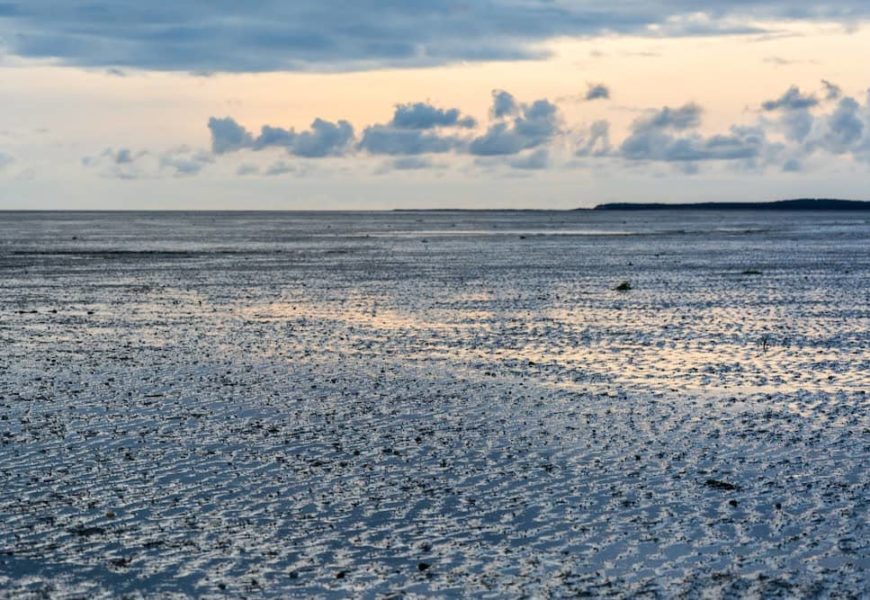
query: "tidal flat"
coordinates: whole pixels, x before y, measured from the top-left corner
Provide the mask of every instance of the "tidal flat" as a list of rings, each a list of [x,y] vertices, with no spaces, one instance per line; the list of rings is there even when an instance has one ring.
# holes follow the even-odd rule
[[[0,232],[0,598],[194,597],[713,597],[867,597],[870,577],[870,218],[860,213],[680,212],[578,212],[262,213],[1,213]]]

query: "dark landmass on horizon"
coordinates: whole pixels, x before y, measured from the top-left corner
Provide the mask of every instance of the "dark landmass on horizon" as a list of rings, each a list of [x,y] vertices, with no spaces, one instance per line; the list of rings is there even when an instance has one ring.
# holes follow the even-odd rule
[[[567,209],[567,212],[594,211],[630,211],[653,210],[771,210],[794,211],[870,211],[870,201],[805,198],[798,199],[758,202],[711,202],[689,203],[611,203],[599,204],[592,208],[581,208]],[[558,209],[506,208],[395,208],[391,212],[423,213],[446,212],[564,212]]]
[[[672,204],[660,203],[610,203],[597,205],[592,210],[598,211],[617,210],[790,210],[821,210],[828,211],[853,210],[866,211],[870,210],[870,201],[862,201],[831,199],[817,199],[806,198],[798,199],[764,202],[712,202]]]
[[[327,210],[319,209],[272,209],[268,210],[248,209],[223,209],[213,210],[191,209],[41,209],[0,209],[0,213],[16,214],[37,213],[79,213],[83,214],[126,213],[136,214],[161,213],[191,213],[236,214],[253,213],[368,213],[372,212],[385,213],[483,213],[492,212],[515,213],[541,213],[597,211],[641,211],[686,210],[750,211],[759,210],[792,211],[870,211],[870,201],[813,198],[755,202],[643,203],[624,202],[599,204],[591,208],[581,207],[570,209],[530,208],[401,208],[370,210],[364,209]]]

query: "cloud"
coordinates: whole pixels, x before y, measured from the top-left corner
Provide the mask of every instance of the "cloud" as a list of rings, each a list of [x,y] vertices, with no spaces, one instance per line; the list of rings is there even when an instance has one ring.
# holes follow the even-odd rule
[[[788,110],[780,118],[779,123],[783,130],[787,139],[791,141],[802,142],[808,137],[812,130],[814,122],[814,118],[808,109]]]
[[[444,109],[438,108],[427,103],[417,102],[397,105],[394,114],[391,125],[398,128],[419,129],[429,129],[437,127],[452,127],[473,128],[476,124],[475,118],[467,117],[462,117],[458,108]]]
[[[198,174],[205,166],[214,163],[214,158],[211,154],[204,150],[196,150],[185,147],[180,147],[163,153],[160,157],[160,168],[169,172],[176,177],[184,177]]]
[[[762,103],[762,108],[766,111],[789,110],[799,110],[811,108],[818,104],[818,99],[811,95],[804,95],[797,86],[792,86],[780,97],[774,100],[769,100]]]
[[[841,99],[834,111],[825,121],[824,131],[818,144],[825,150],[834,154],[842,154],[856,149],[861,142],[865,132],[865,125],[862,120],[861,107],[857,101],[849,97]]]
[[[509,92],[497,91],[493,93],[492,121],[484,134],[476,136],[468,131],[476,127],[477,121],[457,108],[444,109],[424,102],[397,104],[390,122],[365,126],[359,139],[355,138],[353,126],[346,121],[330,122],[319,118],[314,120],[309,131],[300,132],[264,124],[256,137],[231,117],[209,118],[208,125],[212,139],[212,149],[215,155],[248,149],[256,151],[271,148],[282,148],[292,155],[313,158],[328,156],[344,156],[356,150],[372,155],[409,156],[451,153],[484,156],[509,156],[547,144],[560,133],[560,119],[556,105],[543,98],[530,103],[519,103]]]
[[[215,162],[214,155],[205,150],[179,146],[162,152],[156,153],[144,150],[134,151],[127,148],[107,148],[99,155],[82,158],[82,163],[85,167],[95,169],[104,177],[120,179],[151,179],[165,176],[182,177],[197,175],[207,166]]]
[[[262,127],[260,135],[254,138],[252,134],[230,117],[221,118],[211,117],[208,123],[212,139],[212,150],[216,155],[246,149],[260,150],[271,147],[283,148],[291,155],[309,158],[317,158],[342,155],[354,138],[354,129],[349,122],[342,120],[335,123],[318,118],[314,120],[307,131],[297,132],[293,129],[284,129],[267,125]]]
[[[829,165],[832,159],[847,158],[870,164],[870,93],[863,104],[854,98],[843,95],[839,87],[823,80],[825,105],[812,95],[802,93],[794,85],[778,99],[764,103],[766,109],[781,112],[779,119],[771,122],[763,117],[753,126],[731,126],[729,133],[705,137],[693,131],[691,126],[679,134],[661,127],[662,123],[672,123],[673,119],[662,119],[660,114],[637,121],[632,127],[631,133],[620,146],[620,155],[630,160],[655,160],[673,162],[696,162],[712,160],[741,161],[746,165],[778,166],[785,172],[803,172],[810,157]],[[772,130],[784,134],[784,142],[773,142],[767,135]]]
[[[13,56],[54,59],[66,64],[89,67],[124,68],[205,73],[298,70],[376,69],[388,66],[427,66],[469,61],[530,59],[542,56],[541,42],[561,36],[587,36],[605,33],[629,33],[654,35],[703,35],[758,31],[756,24],[767,19],[841,20],[852,23],[869,17],[870,7],[862,0],[795,1],[710,2],[703,0],[643,0],[605,5],[591,0],[562,1],[500,0],[430,0],[424,3],[371,0],[293,0],[252,0],[248,2],[214,2],[206,0],[143,3],[139,0],[91,0],[87,2],[64,2],[60,0],[7,0],[0,5],[0,35]]]
[[[349,122],[342,120],[337,123],[332,123],[318,118],[313,121],[310,131],[306,131],[296,134],[292,144],[292,150],[288,149],[293,154],[304,157],[316,158],[336,155],[340,155],[353,139],[354,135],[353,128]]]
[[[251,147],[253,142],[252,135],[233,119],[229,117],[223,118],[211,117],[208,122],[208,127],[211,133],[212,143],[212,149],[215,154],[221,154],[225,153]]]
[[[389,123],[372,125],[364,129],[358,148],[371,154],[394,155],[418,155],[432,153],[444,153],[460,149],[466,144],[466,139],[457,134],[457,130],[468,129],[476,126],[476,121],[471,117],[463,116],[458,108],[444,109],[422,102],[396,105],[392,119]]]
[[[311,157],[332,156],[343,157],[394,156],[374,172],[380,173],[398,170],[421,170],[435,167],[427,155],[450,154],[453,160],[440,162],[437,168],[459,166],[463,158],[474,157],[472,164],[488,169],[499,166],[527,170],[550,168],[566,157],[566,146],[578,161],[562,163],[588,167],[591,161],[606,160],[633,163],[668,163],[684,174],[696,174],[704,163],[723,163],[737,169],[763,172],[770,167],[794,173],[820,161],[809,160],[811,155],[852,158],[870,163],[870,102],[863,104],[850,97],[844,97],[837,86],[824,81],[826,102],[793,86],[778,98],[764,103],[777,118],[759,114],[754,123],[733,125],[719,133],[709,134],[699,132],[704,110],[694,102],[648,110],[635,119],[623,140],[612,141],[610,123],[604,119],[567,128],[555,104],[545,98],[523,103],[505,90],[493,91],[490,118],[482,132],[460,108],[440,108],[424,102],[397,104],[389,121],[364,127],[359,138],[348,121],[331,122],[315,118],[309,130],[301,132],[265,125],[256,137],[230,117],[209,119],[214,156],[240,150],[285,149],[290,155]],[[160,170],[180,176],[198,172],[208,164],[212,156],[199,150],[153,156],[123,148],[106,151],[99,160],[110,165],[118,176],[136,176],[145,157],[158,160]],[[261,172],[268,175],[282,174],[299,167],[281,161]],[[238,174],[254,174],[255,167],[238,167]]]
[[[139,151],[135,152],[123,147],[118,149],[108,148],[104,151],[102,156],[116,165],[125,165],[132,164],[140,158],[149,154],[145,151]]]
[[[540,148],[531,152],[510,160],[508,164],[514,169],[529,170],[539,170],[546,169],[550,164],[550,155],[548,149],[544,148]]]
[[[537,100],[530,104],[518,104],[513,97],[505,92],[494,92],[491,114],[498,120],[488,128],[484,134],[472,140],[468,150],[472,155],[483,156],[513,155],[525,150],[539,146],[551,140],[559,131],[559,117],[557,107],[546,99]]]
[[[519,106],[513,95],[503,90],[494,90],[492,93],[493,98],[491,111],[490,113],[492,117],[497,119],[513,115],[517,113]]]
[[[778,121],[778,125],[788,140],[795,142],[803,142],[811,135],[815,119],[811,111],[820,105],[820,101],[816,95],[802,93],[797,86],[792,86],[777,99],[767,101],[762,103],[762,109],[768,112],[777,112],[781,114]],[[822,80],[823,90],[823,97],[825,101],[834,101],[841,97],[842,91],[838,86],[826,80]]]
[[[638,119],[632,124],[630,134],[619,146],[619,156],[631,161],[657,161],[677,163],[692,163],[702,161],[718,161],[751,160],[759,157],[766,142],[765,132],[759,128],[732,126],[728,134],[718,134],[707,137],[693,131],[700,123],[701,109],[697,104],[690,103],[678,108],[665,107]]]
[[[582,157],[598,157],[607,156],[612,150],[610,139],[610,123],[604,120],[600,120],[594,122],[584,130],[582,131],[577,143],[575,152],[575,156]]]
[[[136,179],[148,176],[159,170],[159,160],[155,161],[154,156],[146,151],[134,151],[124,147],[120,148],[106,148],[97,156],[87,156],[82,159],[82,164],[87,168],[98,169],[103,176],[111,178],[124,179]]]
[[[804,166],[800,158],[819,153],[841,156],[847,155],[862,161],[870,160],[870,98],[864,106],[853,98],[844,96],[840,87],[827,80],[822,80],[824,104],[834,103],[831,112],[827,114],[818,114],[824,105],[815,96],[802,94],[794,85],[778,99],[764,103],[764,109],[781,111],[781,115],[775,124],[791,144],[791,151],[797,155],[792,156],[786,166],[788,172]]]
[[[589,84],[584,100],[591,101],[602,99],[603,100],[610,99],[610,90],[605,84]]]
[[[839,99],[842,95],[842,89],[837,85],[827,80],[822,79],[822,83],[825,91],[825,99],[830,101]]]
[[[684,130],[696,127],[700,124],[701,115],[703,110],[700,106],[694,103],[689,103],[677,108],[664,107],[635,122],[634,129],[665,129]]]
[[[364,129],[359,148],[372,154],[397,155],[417,155],[431,153],[444,153],[459,148],[464,142],[457,137],[425,132],[418,129],[405,129],[397,128],[387,125],[374,125]]]

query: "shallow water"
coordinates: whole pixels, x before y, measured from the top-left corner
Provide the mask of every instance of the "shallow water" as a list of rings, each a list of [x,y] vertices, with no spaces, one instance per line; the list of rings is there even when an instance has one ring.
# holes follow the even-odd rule
[[[865,214],[729,212],[567,213],[1,213],[0,231],[0,595],[104,596],[296,596],[465,595],[479,597],[567,595],[859,596],[868,588],[870,479],[870,221]],[[622,280],[632,283],[628,293],[613,290]]]

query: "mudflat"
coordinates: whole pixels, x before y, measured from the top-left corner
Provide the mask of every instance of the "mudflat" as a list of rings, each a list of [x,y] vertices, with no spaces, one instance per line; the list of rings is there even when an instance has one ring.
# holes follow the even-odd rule
[[[740,595],[861,597],[870,586],[870,220],[865,213],[660,211],[654,212],[366,213],[2,213],[0,225],[0,597],[232,596],[463,595],[474,597]]]

